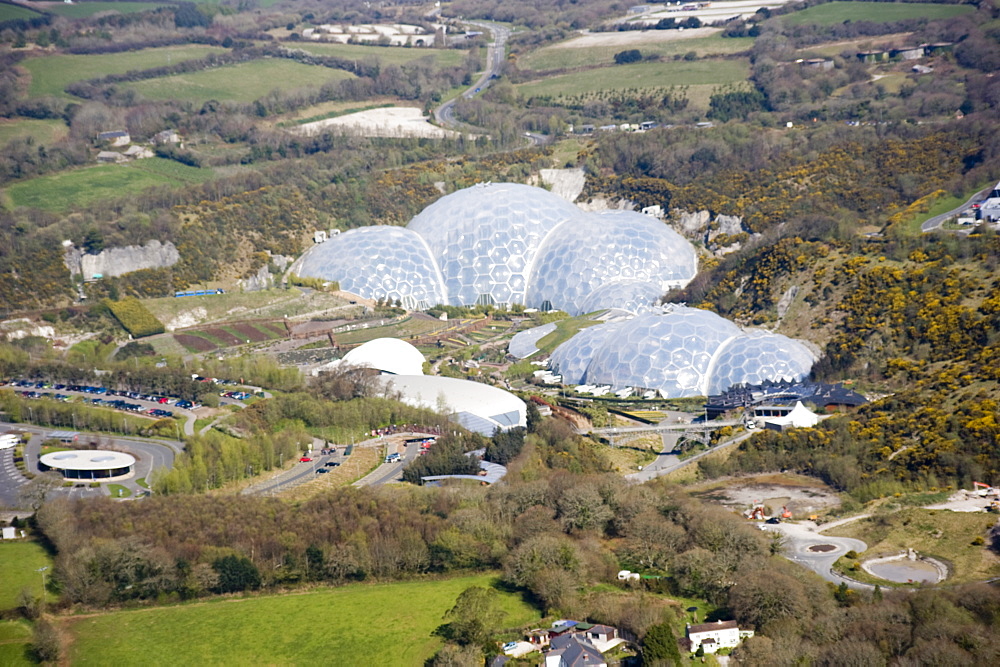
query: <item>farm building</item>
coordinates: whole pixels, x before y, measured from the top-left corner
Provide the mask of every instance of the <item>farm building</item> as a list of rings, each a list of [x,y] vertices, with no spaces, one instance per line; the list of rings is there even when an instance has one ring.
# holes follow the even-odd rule
[[[682,649],[686,649],[693,653],[701,647],[705,653],[715,653],[719,650],[739,646],[743,639],[754,636],[754,630],[740,630],[736,621],[720,621],[694,625],[687,625],[687,636],[679,641]]]
[[[103,132],[98,134],[98,140],[102,142],[109,142],[111,146],[118,147],[128,145],[131,141],[129,133],[124,130],[116,130]]]

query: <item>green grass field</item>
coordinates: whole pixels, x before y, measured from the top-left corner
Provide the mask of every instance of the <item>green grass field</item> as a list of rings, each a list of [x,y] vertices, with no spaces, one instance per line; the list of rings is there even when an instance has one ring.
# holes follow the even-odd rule
[[[572,95],[603,90],[637,89],[678,86],[715,86],[747,80],[749,73],[748,63],[743,60],[702,60],[681,62],[645,63],[608,67],[546,78],[517,86],[518,91],[525,95]]]
[[[11,667],[36,664],[29,655],[32,631],[27,622],[22,620],[12,620],[10,621],[0,621],[0,665]]]
[[[908,235],[915,236],[921,234],[921,225],[929,219],[945,213],[960,206],[977,193],[995,184],[993,180],[981,182],[977,187],[964,193],[960,196],[948,195],[937,199],[925,213],[920,213],[904,223],[901,227]]]
[[[179,186],[207,181],[214,175],[211,169],[199,169],[161,158],[150,158],[121,165],[97,165],[46,175],[11,185],[5,190],[10,203],[14,207],[31,207],[57,212],[66,210],[72,206],[85,206],[105,198],[115,198],[131,194],[137,194],[150,187],[162,185]]]
[[[231,66],[126,84],[149,99],[164,100],[185,100],[200,104],[211,99],[250,102],[265,95],[274,89],[291,90],[308,86],[319,86],[334,80],[353,78],[352,74],[341,70],[302,64],[289,60],[265,59]]]
[[[436,67],[447,67],[460,65],[467,54],[465,50],[449,49],[389,47],[361,45],[303,42],[294,47],[318,55],[325,55],[356,59],[362,61],[368,58],[376,57],[384,64],[397,64],[401,65],[425,58],[433,57]]]
[[[31,19],[41,16],[41,14],[25,7],[7,4],[0,4],[0,22],[21,19]]]
[[[588,48],[572,48],[554,45],[532,52],[517,61],[522,69],[543,70],[580,67],[590,65],[610,65],[614,63],[614,56],[626,48],[622,46],[612,46]],[[636,48],[646,55],[656,54],[665,58],[694,52],[700,57],[726,55],[747,50],[752,46],[754,38],[726,38],[715,36],[669,41],[652,41],[648,43],[629,44],[628,48]]]
[[[67,136],[69,128],[61,120],[44,120],[20,118],[16,120],[0,120],[0,147],[15,139],[24,139],[29,137],[39,144],[50,144]]]
[[[13,609],[16,605],[18,596],[24,588],[30,589],[36,597],[40,597],[42,592],[42,575],[37,570],[42,567],[50,567],[46,575],[51,575],[51,560],[47,553],[38,543],[27,539],[0,543],[0,562],[2,566],[3,576],[0,576],[0,610]],[[48,595],[50,601],[56,599],[52,594]]]
[[[50,3],[47,10],[56,15],[71,18],[86,18],[101,12],[115,12],[125,14],[152,10],[166,5],[162,4],[138,2],[102,2],[98,1],[92,2],[88,1],[84,2],[77,1],[75,4],[69,5],[62,3]]]
[[[82,618],[66,617],[62,625],[74,638],[67,661],[74,665],[144,664],[149,665],[273,665],[318,664],[420,665],[436,651],[443,641],[432,634],[462,591],[471,586],[489,586],[495,578],[490,574],[440,580],[371,585],[359,584],[298,594],[212,601],[176,606],[117,612]],[[515,627],[538,621],[539,613],[516,595],[504,594],[501,599],[507,613],[506,626]]]
[[[924,3],[849,2],[836,1],[816,6],[780,17],[781,21],[789,25],[832,25],[850,21],[888,22],[918,18],[925,18],[931,20],[949,18],[974,11],[974,7],[970,5],[955,5]]]
[[[203,57],[211,53],[218,53],[225,50],[217,47],[189,45],[152,49],[122,54],[76,55],[50,55],[28,58],[19,64],[31,74],[31,83],[28,90],[30,96],[58,96],[69,97],[63,90],[69,83],[96,78],[110,74],[118,74],[133,70],[140,70],[169,65]]]

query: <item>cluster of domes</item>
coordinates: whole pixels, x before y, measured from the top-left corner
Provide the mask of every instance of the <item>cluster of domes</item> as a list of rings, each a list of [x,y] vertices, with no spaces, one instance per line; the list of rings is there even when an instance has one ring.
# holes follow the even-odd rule
[[[562,309],[573,315],[613,307],[636,311],[655,302],[666,290],[687,284],[697,272],[697,255],[692,245],[663,223],[643,214],[627,211],[588,213],[543,189],[517,184],[480,184],[443,197],[416,216],[406,228],[382,226],[350,230],[314,247],[302,260],[297,275],[340,282],[341,289],[366,298],[398,300],[407,308],[427,308],[438,304],[511,306],[517,304],[529,307]]]
[[[615,389],[632,388],[655,389],[664,397],[674,398],[717,394],[736,384],[758,384],[768,381],[798,381],[807,377],[815,360],[813,354],[803,343],[782,335],[758,331],[745,331],[713,312],[681,306],[672,306],[647,312],[628,319],[608,322],[585,328],[555,350],[550,359],[550,367],[561,375],[565,384],[608,385]]]

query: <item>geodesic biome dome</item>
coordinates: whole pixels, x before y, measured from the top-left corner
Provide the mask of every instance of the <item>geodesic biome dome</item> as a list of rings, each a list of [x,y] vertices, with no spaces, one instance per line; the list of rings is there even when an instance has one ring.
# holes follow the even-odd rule
[[[549,234],[539,252],[531,278],[528,302],[534,304],[551,303],[573,315],[603,308],[620,307],[617,297],[622,289],[633,297],[637,292],[652,294],[654,300],[672,287],[685,285],[697,274],[697,255],[692,245],[664,223],[644,214],[630,211],[616,210],[596,213],[585,219],[561,224]],[[627,285],[620,290],[615,287],[620,283]],[[599,291],[605,298],[594,298]]]
[[[418,234],[405,228],[389,226],[375,226],[351,230],[335,236],[313,248],[304,258],[297,275],[338,281],[342,290],[367,298],[398,300],[408,309],[427,308],[445,302],[445,293],[439,271],[423,238]]]
[[[411,220],[407,228],[420,233],[426,240],[441,268],[451,305],[469,305],[479,303],[508,304],[524,304],[529,270],[542,241],[557,225],[566,220],[585,218],[587,214],[572,204],[542,189],[518,184],[490,184],[478,185],[455,192],[440,199]]]
[[[550,368],[556,369],[562,377],[565,384],[580,384],[584,382],[587,375],[587,370],[594,356],[616,332],[622,322],[609,322],[582,329],[569,340],[556,348],[551,355],[549,362]]]
[[[654,389],[667,398],[698,396],[721,392],[738,383],[759,383],[793,378],[798,380],[809,374],[814,357],[802,343],[781,335],[754,331],[745,333],[734,324],[712,312],[681,306],[668,306],[623,321],[604,324],[584,329],[555,350],[550,359],[550,368],[562,375],[566,384],[610,385],[614,389],[630,388]]]
[[[720,350],[711,377],[710,394],[718,394],[737,384],[759,385],[769,381],[781,381],[796,382],[804,379],[808,376],[815,359],[811,351],[800,342],[782,335],[759,331],[747,331],[741,336],[731,341]]]
[[[315,246],[303,258],[297,275],[339,281],[343,290],[368,298],[398,300],[411,309],[438,305],[514,305],[565,310],[573,315],[610,308],[622,308],[634,313],[653,304],[668,289],[688,283],[698,270],[694,247],[660,221],[638,213],[621,211],[590,214],[543,189],[517,184],[481,184],[444,196],[412,219],[407,228],[377,227],[352,230]]]

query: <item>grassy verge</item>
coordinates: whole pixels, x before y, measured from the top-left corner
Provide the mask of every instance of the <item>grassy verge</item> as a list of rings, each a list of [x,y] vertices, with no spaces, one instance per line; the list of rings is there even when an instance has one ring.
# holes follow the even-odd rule
[[[126,498],[131,497],[132,493],[130,489],[122,485],[116,484],[108,484],[107,488],[112,498]]]
[[[658,450],[662,447],[662,438],[655,436],[644,436],[630,441],[625,445],[607,448],[604,453],[616,472],[625,473],[635,472],[656,460]]]
[[[890,22],[918,18],[924,18],[931,20],[949,18],[974,11],[972,5],[952,5],[925,3],[848,2],[838,1],[816,6],[781,17],[780,20],[787,25],[832,25],[852,21]]]
[[[934,217],[945,213],[960,206],[977,193],[995,184],[993,180],[980,182],[974,189],[965,192],[959,196],[949,195],[937,199],[926,213],[920,213],[904,223],[902,227],[908,235],[916,236],[921,234],[921,224]]]
[[[38,572],[39,568],[46,567],[51,568],[52,563],[48,554],[38,543],[31,540],[0,541],[0,563],[2,563],[2,576],[0,576],[0,610],[13,609],[16,605],[18,596],[23,589],[29,589],[35,597],[42,597],[42,573]],[[47,599],[53,600],[54,596],[50,594]],[[45,574],[51,574],[50,568]]]
[[[973,544],[977,537],[983,537],[996,520],[995,515],[984,513],[970,513],[908,508],[891,513],[883,513],[829,530],[830,535],[860,539],[869,545],[865,555],[899,552],[911,548],[922,554],[946,561],[952,570],[948,583],[961,583],[982,580],[1000,575],[1000,563],[983,545]]]
[[[61,625],[73,637],[68,662],[74,665],[144,664],[149,665],[212,664],[309,664],[323,661],[380,665],[423,664],[439,647],[443,641],[433,633],[462,591],[471,586],[492,586],[496,575],[482,574],[456,578],[386,584],[359,584],[292,595],[216,600],[178,606],[116,612],[81,618],[65,618]],[[540,615],[518,595],[503,593],[500,599],[506,615],[504,626],[517,627],[538,621]]]
[[[136,484],[142,488],[144,489],[148,489],[150,488],[145,478],[140,478],[136,480]]]
[[[338,56],[344,58],[354,58],[360,61],[376,58],[384,64],[393,64],[402,65],[423,59],[433,59],[434,64],[439,67],[451,67],[461,65],[467,53],[463,50],[447,49],[391,47],[326,43],[300,43],[294,47],[316,55],[329,56]]]
[[[543,337],[536,343],[536,347],[544,354],[551,354],[554,349],[574,336],[582,329],[599,324],[601,323],[590,318],[588,314],[582,316],[564,319],[556,322],[556,330]]]

